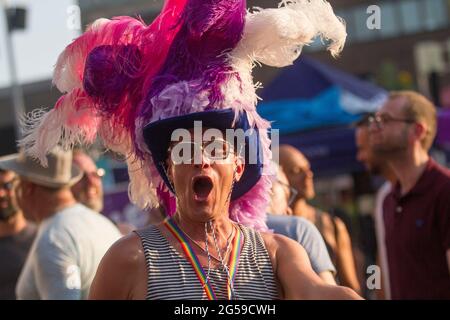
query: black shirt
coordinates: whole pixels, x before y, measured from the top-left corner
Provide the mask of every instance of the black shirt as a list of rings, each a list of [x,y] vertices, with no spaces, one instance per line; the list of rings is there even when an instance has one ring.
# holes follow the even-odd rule
[[[22,231],[17,234],[5,237],[0,237],[0,255],[1,259],[0,264],[0,300],[16,300],[15,289],[16,283],[27,257],[27,255],[35,237],[37,228],[34,224],[27,223],[27,226]]]

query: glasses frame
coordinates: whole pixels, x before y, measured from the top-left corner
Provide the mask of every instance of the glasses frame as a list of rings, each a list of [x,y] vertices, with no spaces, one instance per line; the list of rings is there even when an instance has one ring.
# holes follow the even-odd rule
[[[375,114],[375,115],[368,117],[368,124],[370,127],[373,123],[377,128],[382,129],[389,123],[392,122],[399,122],[413,124],[411,123],[416,123],[416,120],[404,118],[398,118],[385,114]]]
[[[20,179],[17,177],[15,177],[9,181],[4,183],[0,183],[0,190],[4,190],[9,192],[13,190],[15,186],[16,182]]]
[[[183,144],[188,144],[195,147],[193,148],[200,148],[201,154],[203,156],[210,160],[210,161],[219,163],[226,160],[230,155],[230,154],[234,152],[234,149],[232,145],[229,141],[222,139],[215,139],[211,141],[202,141],[201,145],[195,141],[181,141],[176,143],[169,147],[168,153],[171,161],[175,164],[193,164],[195,159],[196,154],[195,149],[193,153],[191,153],[190,158],[182,156],[182,161],[179,163],[174,161],[172,155],[173,148],[178,145]],[[221,156],[213,156],[205,152],[210,144],[219,143],[217,142],[222,142],[227,146],[225,154]],[[212,149],[214,150],[217,148],[215,147]]]
[[[294,188],[288,184],[285,183],[278,179],[277,178],[276,183],[277,183],[283,186],[288,188],[289,192],[290,192],[288,202],[288,206],[291,206],[295,199],[298,194],[298,191]]]
[[[91,178],[92,177],[96,178],[97,179],[102,179],[105,175],[106,172],[105,171],[103,168],[98,168],[97,170],[90,172],[85,172],[83,173],[82,180],[84,179],[86,180]]]

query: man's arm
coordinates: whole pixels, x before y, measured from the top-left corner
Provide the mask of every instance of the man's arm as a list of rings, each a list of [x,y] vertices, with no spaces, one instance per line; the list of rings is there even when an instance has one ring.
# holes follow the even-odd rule
[[[337,243],[337,247],[336,252],[338,269],[340,273],[339,276],[342,281],[342,283],[351,288],[357,292],[361,292],[361,288],[358,279],[356,268],[355,258],[349,233],[344,223],[340,218],[334,217],[334,223],[335,225],[337,238],[336,239]]]
[[[90,289],[89,300],[118,300],[145,299],[147,288],[147,276],[145,258],[141,242],[139,238],[134,232],[117,241],[107,252],[100,263]]]
[[[295,217],[298,221],[296,233],[298,238],[298,241],[305,250],[309,258],[312,268],[326,284],[337,285],[334,276],[336,270],[332,262],[322,236],[315,225],[309,221],[303,218]]]
[[[307,299],[314,300],[322,299],[329,300],[334,299],[338,300],[351,299],[360,299],[362,298],[349,288],[326,284],[320,278],[312,269],[307,255],[304,249],[296,242],[284,236],[273,234],[263,234],[266,246],[273,261],[274,270],[284,295],[284,299],[301,300]]]
[[[269,214],[267,216],[267,224],[270,229],[274,229],[274,232],[280,234],[284,235],[300,243],[307,253],[313,269],[325,283],[336,285],[334,277],[336,270],[331,260],[324,241],[316,226],[305,218],[294,216],[276,216]]]
[[[332,285],[337,285],[336,281],[332,272],[330,271],[323,271],[318,273],[319,277],[327,284]]]

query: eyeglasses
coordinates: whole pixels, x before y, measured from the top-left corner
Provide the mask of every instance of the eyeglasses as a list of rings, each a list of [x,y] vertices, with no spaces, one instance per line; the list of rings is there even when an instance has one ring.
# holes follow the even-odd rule
[[[0,190],[3,190],[10,191],[14,188],[15,184],[15,183],[18,179],[17,177],[5,183],[1,183],[0,186]]]
[[[101,179],[105,174],[105,170],[102,168],[98,168],[97,170],[90,172],[84,172],[83,178],[82,179],[92,178],[97,179]]]
[[[416,121],[412,119],[400,118],[396,118],[391,116],[387,114],[377,114],[368,118],[368,122],[369,126],[373,124],[380,129],[383,129],[386,125],[387,124],[394,122],[413,123],[417,122]]]
[[[288,205],[291,206],[291,205],[294,201],[297,195],[298,195],[298,191],[294,188],[278,179],[277,178],[276,183],[277,183],[285,187],[287,187],[290,193],[288,201]]]
[[[232,145],[228,141],[221,139],[216,139],[211,141],[203,141],[202,144],[198,143],[194,141],[184,141],[177,143],[170,148],[169,147],[169,151],[171,159],[174,164],[178,164],[185,163],[183,164],[201,163],[201,155],[202,155],[212,161],[222,161],[228,158],[233,149]]]

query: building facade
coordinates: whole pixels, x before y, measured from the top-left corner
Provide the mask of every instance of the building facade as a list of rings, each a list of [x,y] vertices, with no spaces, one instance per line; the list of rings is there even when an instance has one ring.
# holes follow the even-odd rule
[[[407,89],[413,89],[418,90],[430,97],[440,106],[450,107],[450,0],[335,0],[331,2],[335,8],[337,14],[346,21],[348,36],[347,44],[341,56],[337,59],[332,59],[324,52],[322,44],[318,43],[313,44],[309,51],[315,57],[326,63],[331,63],[341,69],[364,78],[369,79],[390,90]]]

